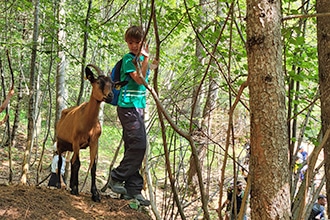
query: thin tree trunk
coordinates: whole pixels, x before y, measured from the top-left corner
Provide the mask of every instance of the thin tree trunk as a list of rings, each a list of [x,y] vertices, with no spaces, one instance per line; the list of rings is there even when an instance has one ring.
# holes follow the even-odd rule
[[[8,135],[9,139],[8,144],[8,150],[9,168],[9,182],[11,183],[13,179],[12,159],[12,146],[13,148],[12,141],[12,136],[10,132],[10,126],[9,119],[7,124],[8,130]],[[11,86],[10,93],[7,95],[10,96],[5,99],[10,99],[10,98],[14,93],[14,75],[11,63],[11,61],[8,50],[6,51],[7,57],[7,58],[10,70],[12,80],[12,84]],[[7,113],[9,116],[9,110],[10,109],[6,108]],[[0,111],[1,113],[1,109]]]
[[[17,131],[19,126],[20,120],[20,115],[22,104],[21,105],[23,98],[23,88],[22,84],[24,77],[24,73],[22,69],[21,68],[23,65],[24,57],[22,53],[21,53],[20,58],[18,63],[19,69],[20,67],[18,80],[17,97],[17,101],[15,109],[14,120],[11,135],[12,146],[15,147],[16,145],[16,139]],[[22,31],[22,40],[24,41],[27,39],[25,39],[27,35],[27,28],[24,27],[26,27],[27,19],[22,19],[22,23],[21,25],[23,26]],[[22,51],[23,51],[23,47],[19,49]]]
[[[215,99],[211,100],[212,96],[210,93],[218,92],[216,91],[208,90],[206,102],[203,112],[202,120],[200,120],[202,111],[201,113],[200,103],[203,98],[198,94],[199,90],[198,80],[193,84],[197,85],[193,88],[192,96],[195,102],[199,104],[194,105],[196,106],[193,113],[192,111],[193,120],[192,123],[197,127],[193,133],[195,137],[196,141],[196,145],[199,159],[201,167],[203,173],[203,166],[206,154],[207,145],[205,144],[206,140],[205,134],[209,134],[211,127],[208,127],[208,123],[212,122],[211,121],[210,112],[215,103]],[[196,167],[194,163],[194,159],[191,155],[189,163],[188,178],[188,183],[190,186],[190,188],[194,190],[194,193],[198,193],[196,192],[198,181]],[[202,55],[203,48],[202,43],[199,38],[196,38],[195,54],[198,59],[200,63],[204,63],[205,59]],[[206,19],[207,15],[206,2],[205,0],[200,0],[199,3],[202,7],[203,14],[201,14],[200,19],[202,24],[207,22]],[[196,69],[195,74],[199,80],[202,65]],[[199,33],[203,28],[204,27],[199,27]],[[210,77],[210,83],[214,80]],[[192,79],[196,81],[196,78]],[[210,84],[209,89],[210,89],[211,85]],[[204,122],[204,124],[201,123]]]
[[[62,110],[67,108],[67,91],[65,86],[66,66],[66,58],[64,49],[66,46],[66,36],[65,29],[63,24],[65,20],[65,7],[64,9],[65,0],[61,0],[59,1],[55,1],[55,7],[57,11],[54,14],[57,12],[57,21],[60,27],[58,31],[57,38],[58,45],[57,46],[57,55],[60,61],[57,65],[56,86],[56,98],[55,133],[56,138],[56,125],[61,115]],[[70,162],[68,158],[70,154],[69,152],[67,155],[64,178],[66,182],[69,174],[70,168],[69,164]]]
[[[292,117],[293,114],[298,111],[300,95],[299,96],[300,86],[300,80],[296,81],[295,79],[291,78],[289,83],[288,94],[288,120],[287,119],[288,127],[289,146],[290,160],[290,171],[292,176],[293,174],[294,166],[296,161],[295,159],[297,155],[297,147],[301,145],[302,140],[302,136],[298,136],[298,117]],[[300,202],[304,198],[299,198],[293,199],[296,194],[297,187],[296,182],[299,178],[299,173],[298,171],[294,178],[291,178],[291,201],[299,202],[298,207],[300,207]],[[306,33],[306,19],[300,19],[299,22],[299,27],[298,27],[300,31],[297,33],[298,37],[305,37]],[[308,13],[309,9],[309,4],[302,0],[302,5],[303,5],[300,9],[301,13],[304,14]],[[292,64],[292,71],[294,71],[296,75],[300,75],[302,71],[302,68]],[[294,56],[302,56],[302,51],[298,52],[295,52]],[[308,118],[305,119],[308,121]]]
[[[88,7],[86,16],[85,21],[84,37],[83,42],[84,42],[83,46],[83,50],[81,66],[81,79],[80,77],[81,82],[80,89],[78,97],[77,104],[78,106],[81,102],[82,96],[83,96],[84,88],[84,76],[85,78],[84,70],[86,63],[86,59],[88,47],[88,34],[90,26],[89,25],[89,21],[92,5],[92,0],[89,0],[88,3]]]
[[[281,6],[280,1],[254,0],[247,0],[247,45],[249,74],[248,79],[250,95],[251,119],[251,155],[250,164],[251,186],[251,219],[256,220],[265,219],[269,220],[276,219],[290,219],[291,214],[290,209],[289,163],[288,152],[288,139],[285,108],[285,98],[284,75],[282,69],[281,20]]]
[[[37,53],[38,41],[39,29],[39,25],[38,21],[39,17],[39,0],[36,0],[35,3],[34,20],[33,43],[31,56],[30,71],[29,94],[29,98],[28,121],[28,132],[25,153],[24,151],[24,156],[22,166],[22,173],[21,180],[20,180],[22,184],[26,184],[27,182],[28,175],[29,171],[29,166],[31,149],[33,145],[34,136],[35,116],[35,75],[36,69],[35,69]]]
[[[200,105],[201,99],[198,88],[199,87],[198,83],[200,76],[201,69],[203,65],[200,65],[195,71],[195,77],[193,77],[194,82],[195,86],[192,89],[192,94],[193,102],[198,103],[192,113],[192,124],[196,125],[195,131],[193,131],[193,135],[195,136],[198,155],[201,167],[203,170],[203,166],[205,155],[205,146],[206,145],[202,144],[203,140],[203,131],[199,130],[199,128],[202,128],[200,119],[201,115],[201,110]],[[188,176],[188,183],[194,194],[198,193],[196,190],[197,188],[198,180],[196,174],[197,174],[196,167],[192,154],[189,161],[189,169],[187,174]],[[199,38],[196,38],[195,41],[196,41],[195,50],[195,54],[201,64],[203,61],[202,52],[203,48]],[[200,17],[201,23],[204,23],[206,19],[206,13],[202,13]],[[203,10],[205,6],[205,0],[199,0],[199,4],[201,5]],[[198,29],[199,33],[203,28],[202,26]]]
[[[46,146],[50,133],[52,125],[52,119],[53,115],[52,113],[53,107],[52,102],[53,104],[52,95],[52,87],[51,78],[53,74],[52,72],[54,61],[53,57],[54,55],[53,51],[55,47],[55,40],[53,37],[51,42],[50,49],[51,53],[49,59],[49,64],[47,78],[47,82],[46,86],[47,86],[48,97],[49,99],[46,98],[48,104],[46,124],[46,133],[44,139],[43,137],[42,145],[42,149],[39,162],[38,165],[36,178],[36,182],[39,183],[39,176],[42,171],[43,160],[45,152]],[[54,7],[53,10],[54,17],[56,17],[56,15],[57,7]],[[56,35],[57,31],[55,28],[53,31],[54,36]]]
[[[321,110],[322,132],[324,136],[328,128],[330,128],[330,103],[329,99],[330,95],[330,64],[329,60],[330,48],[330,16],[323,16],[321,17],[317,17],[317,35],[318,41],[319,77],[320,90]],[[324,148],[325,170],[325,176],[329,177],[330,173],[330,140],[327,138]],[[316,8],[318,13],[330,13],[330,0],[317,0]],[[330,193],[330,178],[328,178],[326,178],[326,183],[327,201],[329,205],[330,199],[329,197]],[[330,207],[328,204],[327,209],[327,214],[329,217],[330,211]]]
[[[64,6],[65,0],[60,0],[62,1],[55,1],[56,5],[57,13],[57,21],[60,26],[57,36],[58,45],[56,46],[58,47],[57,54],[60,61],[57,65],[56,89],[56,111],[55,126],[59,119],[62,111],[64,109],[67,107],[66,103],[67,97],[67,93],[65,87],[65,78],[66,58],[65,53],[63,49],[65,48],[66,44],[65,45],[66,40],[65,36],[66,36],[63,25],[61,24],[64,22],[65,18],[65,11]],[[56,132],[55,135],[56,137]]]

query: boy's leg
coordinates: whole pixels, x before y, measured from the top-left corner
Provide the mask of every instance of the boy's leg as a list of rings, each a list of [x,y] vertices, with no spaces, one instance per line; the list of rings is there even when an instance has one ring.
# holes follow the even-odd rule
[[[146,147],[146,134],[145,127],[143,119],[143,109],[129,108],[122,108],[118,107],[117,110],[119,118],[123,127],[123,137],[125,145],[125,151],[124,156],[118,167],[111,172],[111,176],[113,180],[120,182],[125,182],[125,187],[128,193],[132,195],[138,194],[141,192],[143,185],[143,179],[139,172],[145,153]]]

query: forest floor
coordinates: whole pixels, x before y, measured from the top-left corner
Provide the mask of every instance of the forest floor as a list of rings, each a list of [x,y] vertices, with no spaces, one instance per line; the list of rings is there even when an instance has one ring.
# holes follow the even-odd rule
[[[135,210],[129,207],[129,201],[112,198],[110,195],[103,195],[100,203],[93,202],[90,194],[81,193],[77,196],[71,195],[67,190],[52,189],[45,187],[14,185],[2,185],[0,187],[0,219],[42,219],[46,220],[50,219],[54,220],[59,219],[68,219],[72,220],[91,219],[132,220],[150,220],[152,219],[148,213],[148,208],[141,207],[140,210]]]
[[[23,135],[11,150],[12,183],[9,185],[9,155],[7,147],[0,146],[0,220],[5,219],[29,219],[55,220],[59,219],[70,220],[108,219],[115,220],[150,220],[155,219],[153,211],[151,207],[140,207],[136,210],[130,207],[130,201],[120,200],[109,188],[105,192],[101,192],[100,188],[106,184],[108,176],[110,163],[109,158],[105,158],[101,155],[98,159],[96,182],[101,195],[101,203],[92,202],[90,191],[90,175],[88,171],[89,151],[85,153],[81,152],[81,160],[82,162],[79,173],[79,196],[71,195],[68,190],[52,189],[47,187],[50,171],[50,165],[52,158],[52,148],[46,149],[43,157],[41,170],[37,175],[38,165],[40,162],[41,153],[40,148],[33,148],[30,155],[31,157],[28,176],[26,185],[21,185],[20,181],[22,170],[22,164],[25,151],[25,140]],[[177,210],[170,212],[173,204],[170,203],[163,206],[164,198],[164,194],[166,197],[170,186],[160,184],[155,188],[156,192],[155,206],[164,208],[164,212],[167,218],[172,218],[168,215],[179,215]],[[185,214],[187,219],[199,219],[203,215],[198,211],[201,207],[201,199],[193,197],[185,201],[189,206],[185,207]],[[218,193],[217,175],[210,182],[215,186],[212,190],[212,196],[209,203],[209,208],[213,217],[219,215],[215,212],[218,205],[217,191]],[[88,177],[86,185],[82,184],[85,177]],[[224,194],[222,201],[226,199]]]
[[[9,171],[8,154],[7,149],[0,147],[0,220],[4,219],[9,220],[13,219],[54,220],[60,219],[69,220],[109,219],[114,220],[152,220],[152,212],[150,207],[139,207],[137,210],[130,207],[130,201],[117,199],[117,195],[113,193],[108,189],[104,192],[100,192],[101,196],[101,202],[96,202],[92,201],[91,197],[89,181],[87,181],[85,186],[78,196],[73,195],[67,190],[55,189],[47,186],[49,178],[50,168],[42,171],[40,179],[45,181],[38,187],[33,177],[36,177],[36,163],[30,167],[29,179],[26,185],[20,184],[20,175],[22,168],[22,164],[24,153],[24,141],[13,149],[12,161],[13,179],[11,184],[9,184]],[[47,155],[53,155],[49,151]],[[51,157],[47,159],[51,162]],[[34,158],[33,154],[30,158]]]

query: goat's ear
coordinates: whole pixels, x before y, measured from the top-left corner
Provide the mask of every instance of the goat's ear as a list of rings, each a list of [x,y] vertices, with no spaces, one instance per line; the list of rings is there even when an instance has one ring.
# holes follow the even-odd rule
[[[95,81],[94,80],[94,75],[90,68],[88,67],[85,68],[86,78],[91,82]]]
[[[129,81],[118,81],[120,82],[115,82],[115,85],[114,85],[117,90],[118,88],[118,90],[122,87],[126,85],[128,82]]]

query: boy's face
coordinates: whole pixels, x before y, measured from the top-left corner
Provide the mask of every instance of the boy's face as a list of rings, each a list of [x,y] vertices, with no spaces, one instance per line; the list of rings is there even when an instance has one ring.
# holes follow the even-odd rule
[[[134,39],[130,38],[132,39],[127,39],[126,42],[130,51],[131,52],[135,54],[135,55],[139,52],[139,48],[140,48],[142,41],[140,40]]]

